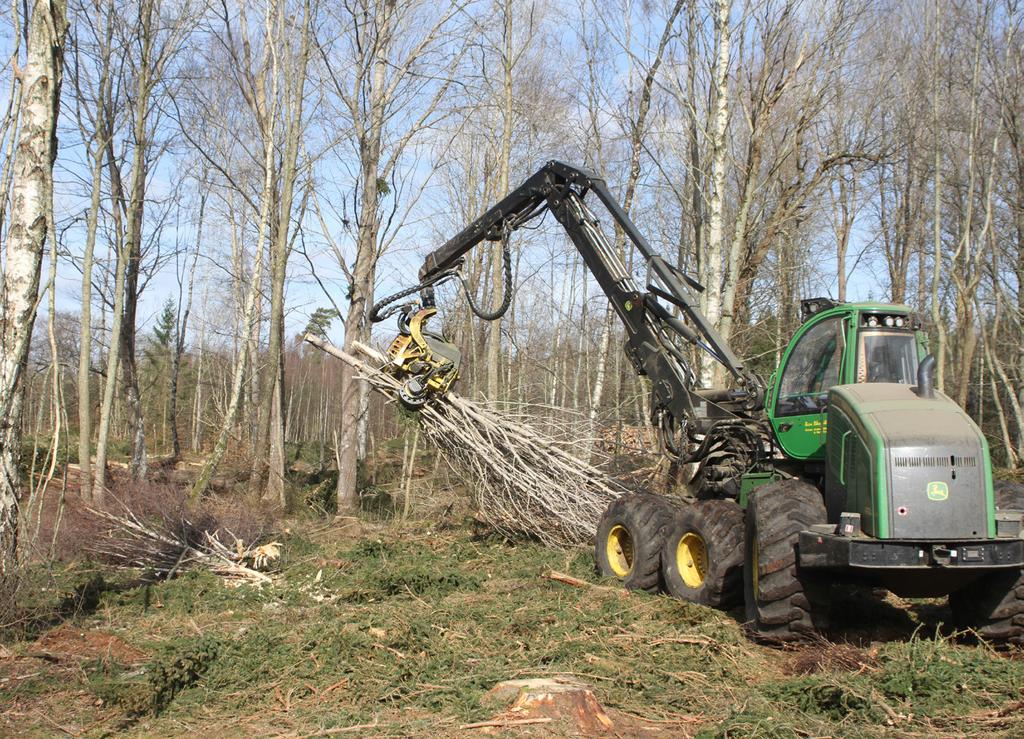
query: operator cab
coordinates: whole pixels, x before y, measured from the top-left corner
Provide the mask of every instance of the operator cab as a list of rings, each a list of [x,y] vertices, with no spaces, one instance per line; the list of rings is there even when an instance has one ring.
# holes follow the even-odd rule
[[[858,336],[856,382],[889,382],[903,384],[915,384],[919,359],[917,338],[908,318],[900,315],[877,316],[873,314],[867,314],[862,317],[862,326]]]
[[[787,456],[805,460],[823,458],[827,426],[828,390],[837,385],[869,382],[914,384],[919,363],[926,353],[919,322],[906,306],[875,303],[838,304],[824,297],[801,302],[803,325],[798,329],[784,355],[767,404],[771,423],[780,446]]]

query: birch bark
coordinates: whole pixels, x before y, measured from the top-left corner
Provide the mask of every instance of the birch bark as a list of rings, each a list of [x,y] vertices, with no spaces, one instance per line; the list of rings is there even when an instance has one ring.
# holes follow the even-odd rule
[[[56,153],[56,126],[62,69],[62,52],[66,29],[66,3],[61,0],[35,0],[28,21],[25,65],[20,71],[20,120],[11,187],[10,213],[0,305],[0,335],[4,349],[0,354],[0,518],[0,599],[12,596],[16,581],[20,478],[18,463],[21,440],[20,417],[25,395],[24,375],[37,308],[42,257],[47,241],[49,216],[52,212],[52,168]]]
[[[711,135],[711,147],[712,189],[709,206],[704,282],[705,288],[704,313],[709,323],[716,327],[720,325],[722,317],[723,285],[724,195],[726,176],[727,134],[729,115],[730,16],[731,0],[715,0],[715,23],[718,40],[714,79],[714,111]],[[701,383],[706,387],[712,387],[716,382],[718,365],[705,355],[702,360]]]

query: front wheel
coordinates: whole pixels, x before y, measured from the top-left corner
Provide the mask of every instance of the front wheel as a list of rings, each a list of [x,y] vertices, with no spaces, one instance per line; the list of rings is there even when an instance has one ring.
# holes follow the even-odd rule
[[[1024,511],[1024,484],[1009,480],[1000,480],[994,482],[994,489],[995,503],[998,510],[1003,511],[1011,510],[1020,511]]]
[[[1024,644],[1024,575],[1018,570],[987,575],[960,590],[950,594],[949,603],[957,627],[973,629],[982,639],[999,643]]]
[[[613,501],[604,512],[598,527],[595,548],[595,557],[598,573],[605,577],[613,577],[621,581],[626,588],[654,592],[660,589],[660,558],[667,525],[670,521],[672,510],[671,505],[662,497],[649,494],[635,493],[621,496]]]
[[[978,635],[989,641],[1024,645],[1024,572],[1018,570],[989,574],[949,596],[949,604],[958,627],[974,629]],[[995,503],[999,511],[1024,511],[1024,484],[1003,480],[994,483]]]
[[[825,625],[821,600],[825,587],[810,576],[799,571],[796,550],[799,532],[827,520],[826,510],[819,489],[799,479],[787,479],[759,487],[751,494],[746,513],[746,552],[744,567],[744,591],[746,611],[749,626],[755,637],[772,642],[787,642],[800,640],[812,635]]]
[[[744,521],[743,512],[735,502],[730,500],[707,500],[688,505],[676,514],[669,528],[662,553],[662,576],[667,591],[676,598],[718,608],[726,608],[741,601],[743,593],[742,584]]]

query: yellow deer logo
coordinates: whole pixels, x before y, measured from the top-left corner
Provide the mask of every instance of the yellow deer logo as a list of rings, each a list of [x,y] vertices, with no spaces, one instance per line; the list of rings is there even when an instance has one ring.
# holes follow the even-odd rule
[[[929,482],[927,489],[927,496],[930,500],[937,501],[943,501],[948,499],[949,493],[948,485],[944,482],[940,481]]]

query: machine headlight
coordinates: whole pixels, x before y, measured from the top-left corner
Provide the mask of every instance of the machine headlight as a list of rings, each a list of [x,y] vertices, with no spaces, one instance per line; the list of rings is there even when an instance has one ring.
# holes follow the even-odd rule
[[[895,323],[896,327],[900,328],[904,327],[905,323],[905,319],[902,317],[898,317],[895,319]]]
[[[867,325],[870,327],[877,327],[878,325],[878,321],[876,317],[872,316],[870,317],[869,317],[867,321]]]
[[[894,317],[890,316],[886,316],[884,320],[885,325],[890,328],[895,326],[895,321]]]

